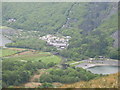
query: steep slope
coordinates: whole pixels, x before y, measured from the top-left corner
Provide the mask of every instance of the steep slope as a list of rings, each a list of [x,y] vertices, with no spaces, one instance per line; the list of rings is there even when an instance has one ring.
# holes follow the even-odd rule
[[[120,76],[120,72],[119,74],[117,73],[118,74],[114,74],[107,76],[92,80],[91,80],[87,82],[79,82],[71,84],[66,84],[61,87],[62,88],[118,88],[118,86],[120,86],[118,81],[119,81],[118,77]]]
[[[73,3],[3,3],[3,9],[2,7],[3,15],[3,25],[5,25],[10,26],[14,28],[28,30],[37,30],[49,33],[51,32],[54,33],[54,29],[55,30],[59,28],[66,22],[66,14],[67,14],[69,9]],[[17,21],[13,22],[10,22],[12,21],[9,21],[13,19]]]
[[[83,22],[80,26],[80,28],[84,30],[83,33],[85,33],[90,32],[90,31],[95,29],[95,28],[99,27],[100,23],[101,25],[103,21],[107,19],[105,18],[110,19],[108,18],[117,12],[117,3],[105,3],[101,2],[103,3],[92,2],[88,4],[87,8],[87,12],[85,16],[84,15],[85,20]]]
[[[91,57],[105,56],[108,57],[118,59],[118,48],[114,47],[113,47],[116,42],[115,38],[114,38],[110,36],[118,30],[118,24],[117,7],[117,3],[99,2],[83,3],[57,3],[53,2],[55,3],[3,3],[3,25],[8,26],[19,29],[23,29],[23,31],[39,31],[34,35],[36,36],[50,34],[61,34],[65,36],[70,36],[72,37],[70,41],[69,42],[69,47],[65,50],[59,52],[61,56],[75,60],[86,59],[84,58]],[[16,43],[20,41],[20,40],[16,41]],[[13,45],[8,45],[11,46]]]
[[[12,26],[10,27],[23,29],[30,30],[37,30],[46,32],[46,31],[50,33],[49,31],[55,32],[62,28],[62,27],[71,28],[76,28],[84,30],[84,32],[88,32],[99,26],[104,19],[113,14],[117,11],[117,4],[115,3],[102,3],[104,2],[98,3],[93,2],[89,3],[3,3],[2,9],[3,13],[3,25]],[[13,22],[11,21],[12,19],[13,21]],[[114,9],[114,13],[113,11]],[[75,25],[76,24],[78,25]],[[31,25],[33,26],[30,26]]]

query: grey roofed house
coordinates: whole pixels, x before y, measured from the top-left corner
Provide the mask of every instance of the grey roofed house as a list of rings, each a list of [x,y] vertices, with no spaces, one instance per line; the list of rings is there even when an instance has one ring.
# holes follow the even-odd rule
[[[61,43],[51,43],[49,44],[57,47],[62,47],[63,45],[63,47],[67,46],[67,44]]]
[[[66,38],[70,39],[72,37],[70,36],[66,36]]]
[[[67,44],[61,43],[53,43],[54,46],[67,46]]]

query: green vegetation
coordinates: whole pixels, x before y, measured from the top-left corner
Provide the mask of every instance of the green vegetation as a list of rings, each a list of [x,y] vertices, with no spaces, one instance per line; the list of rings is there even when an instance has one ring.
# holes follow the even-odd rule
[[[53,88],[54,86],[50,83],[43,83],[42,86],[38,87],[39,88]]]
[[[54,50],[55,52],[56,48],[52,47],[49,47],[47,46],[45,41],[35,38],[30,37],[32,38],[28,39],[21,39],[21,38],[14,41],[18,41],[14,43],[10,43],[6,44],[7,47],[11,47],[24,48],[32,49],[46,51],[53,51]],[[33,44],[33,42],[34,42],[34,43]]]
[[[26,63],[25,62],[17,61],[4,60],[3,63],[4,66],[2,68],[3,72],[2,76],[3,74],[3,82],[2,80],[3,87],[7,87],[11,85],[18,85],[22,83],[24,83],[28,81],[31,75],[33,75],[34,71],[35,73],[37,69],[46,68],[46,64],[42,62],[30,62],[30,61]]]
[[[70,44],[68,48],[66,49],[68,50],[64,50],[60,52],[61,54],[61,56],[73,59],[74,60],[79,60],[84,59],[88,57],[92,57],[103,56],[110,57],[114,59],[119,59],[118,51],[120,51],[119,48],[115,47],[113,47],[113,44],[114,40],[111,35],[111,34],[117,30],[117,24],[116,19],[117,21],[117,17],[118,16],[114,15],[110,17],[110,20],[103,21],[105,22],[103,23],[102,23],[100,27],[97,28],[90,32],[89,33],[88,35],[80,34],[74,34],[72,35],[72,39],[70,40]],[[114,23],[116,24],[111,24]],[[74,31],[75,33],[75,30]]]
[[[0,26],[0,29],[12,29],[12,28],[5,26]]]
[[[1,47],[0,52],[0,57],[2,57],[12,55],[20,52],[22,51],[8,49],[3,48],[3,50]]]
[[[118,25],[117,20],[118,20],[117,11],[113,10],[118,7],[116,7],[115,3],[109,3],[105,2],[95,3],[96,2],[85,3],[81,2],[77,3],[73,2],[69,3],[62,3],[52,2],[40,3],[42,2],[36,3],[31,2],[29,3],[24,2],[18,3],[12,3],[4,2],[2,5],[2,21],[3,25],[0,29],[4,29],[2,34],[10,38],[13,42],[5,45],[8,47],[19,48],[25,48],[26,50],[21,51],[5,49],[2,50],[4,56],[2,61],[3,65],[3,87],[7,87],[17,85],[28,82],[31,76],[39,69],[48,69],[47,72],[40,76],[40,82],[44,84],[38,88],[44,88],[53,87],[51,83],[57,82],[62,83],[72,83],[80,81],[88,81],[95,78],[102,76],[100,75],[94,74],[88,71],[81,68],[75,68],[74,65],[69,66],[65,69],[60,69],[60,64],[65,65],[65,63],[69,64],[84,59],[92,58],[96,57],[103,56],[114,59],[120,59],[120,54],[117,53],[120,52],[120,48],[114,47],[113,43],[115,42],[112,36],[118,29]],[[48,34],[64,36],[70,36],[69,45],[66,49],[60,50],[52,46],[47,45],[45,41],[38,39],[43,36]],[[56,56],[50,53],[58,53],[59,56]],[[19,54],[13,57],[12,54]],[[49,69],[54,66],[55,68]],[[12,56],[10,57],[4,57],[6,56]],[[63,57],[63,61],[61,61]]]
[[[56,29],[57,28],[61,27],[64,22],[65,24],[66,16],[65,16],[67,13],[67,9],[71,7],[72,3],[20,3],[22,4],[16,3],[3,3],[3,8],[2,8],[4,12],[2,13],[4,14],[3,19],[3,23],[4,23],[3,25],[11,26],[11,27],[19,29],[34,30],[38,30],[51,33],[51,30],[53,33]],[[11,24],[11,23],[5,21],[10,19],[12,18],[16,19],[16,22]],[[6,7],[7,5],[7,9]]]
[[[48,34],[61,34],[65,36],[68,35],[72,37],[69,43],[69,47],[65,50],[61,51],[59,51],[60,55],[66,58],[68,58],[76,61],[90,57],[104,56],[109,57],[114,59],[118,59],[119,57],[118,53],[119,49],[113,46],[114,39],[110,36],[117,30],[118,23],[117,22],[117,11],[116,13],[112,13],[114,7],[116,7],[114,3],[20,3],[22,4],[16,3],[3,3],[3,25],[5,26],[9,26],[16,29],[23,29],[23,31],[19,37],[19,38],[14,37],[12,38],[14,42],[15,43],[8,44],[5,46],[14,47],[30,48],[45,51],[57,51],[56,48],[47,46],[45,42],[41,40],[37,39],[41,36]],[[14,19],[17,21],[13,22],[10,22],[9,19]],[[21,37],[22,36],[29,36],[29,40],[27,37],[26,39]],[[38,33],[34,33],[31,31],[34,31]],[[32,33],[27,33],[30,32]]]
[[[2,80],[3,87],[6,87],[15,85],[19,85],[23,83],[28,82],[30,78],[38,69],[42,69],[45,68],[45,69],[55,66],[55,65],[60,63],[61,62],[61,58],[57,56],[50,54],[52,53],[46,52],[41,52],[33,50],[24,49],[16,48],[5,48],[1,50],[4,51],[5,54],[3,55],[8,55],[8,54],[12,57],[5,58],[7,57],[3,57],[2,60],[3,67],[2,68],[3,74],[2,72],[3,78],[3,82]],[[13,54],[18,53],[19,51],[19,55],[13,56],[12,56]],[[12,52],[9,52],[10,51]],[[13,52],[14,50],[14,53]]]
[[[29,78],[30,80],[31,75],[32,75],[39,69],[46,68],[44,69],[52,67],[57,64],[60,63],[61,59],[59,57],[49,54],[51,53],[38,52],[34,55],[35,54],[24,55],[14,56],[16,57],[3,58],[2,65],[3,63],[2,71],[3,69],[3,87],[7,87],[13,85],[18,85],[22,83],[28,82]]]
[[[41,61],[45,63],[49,63],[52,62],[56,63],[60,63],[61,59],[60,57],[47,53],[42,52],[40,53],[32,54],[24,55],[20,55],[15,57],[5,58],[5,60],[15,61],[13,60],[18,61],[23,61],[21,60],[26,61],[33,61],[31,62]]]
[[[88,81],[74,83],[70,84],[66,84],[60,87],[61,88],[77,88],[75,87],[80,88],[102,88],[100,89],[105,88],[119,88],[120,86],[119,85],[119,81],[118,77],[120,76],[120,73],[115,73],[117,74],[113,74],[106,76],[98,78]]]
[[[55,69],[49,70],[49,73],[47,74],[43,74],[40,78],[40,82],[43,83],[47,82],[50,83],[55,82],[68,83],[72,83],[80,81],[87,81],[94,78],[98,77],[101,75],[94,74],[81,68],[69,68],[65,69],[64,70],[62,69]]]

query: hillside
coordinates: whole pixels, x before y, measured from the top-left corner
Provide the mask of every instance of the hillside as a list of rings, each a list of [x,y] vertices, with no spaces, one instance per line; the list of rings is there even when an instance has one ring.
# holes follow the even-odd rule
[[[118,82],[119,81],[118,77],[120,77],[120,72],[119,74],[117,73],[118,74],[113,74],[96,79],[92,80],[91,80],[87,82],[79,82],[71,84],[66,84],[59,88],[118,88],[118,86],[120,86]]]
[[[55,51],[59,52],[62,57],[68,58],[71,60],[78,60],[85,59],[89,57],[93,57],[104,56],[109,57],[113,59],[119,59],[118,51],[120,51],[119,48],[115,47],[117,39],[111,36],[118,30],[118,24],[117,3],[109,3],[101,2],[97,3],[93,2],[89,3],[74,3],[76,2],[70,3],[58,3],[52,2],[54,3],[3,3],[2,9],[3,13],[3,24],[4,26],[8,26],[19,30],[17,31],[21,31],[22,28],[22,33],[15,37],[13,34],[12,38],[15,42],[6,46],[13,47],[22,47],[42,50],[45,51]],[[53,47],[51,48],[45,47],[45,42],[39,41],[38,37],[46,35],[48,34],[60,34],[64,36],[70,36],[72,37],[70,41],[69,40],[69,45],[66,49],[62,51],[58,51],[54,48]],[[29,41],[25,37],[23,40],[23,35],[27,36],[29,37]],[[42,43],[42,45],[38,47],[37,46],[41,44],[39,43]],[[35,43],[34,44],[31,42],[35,41]],[[34,36],[34,40],[32,39]],[[93,43],[90,42],[95,42]]]
[[[73,64],[73,66],[66,63],[78,62],[83,63],[84,60],[90,60],[95,59],[95,61],[99,59],[103,60],[108,59],[115,59],[120,60],[120,47],[117,47],[118,41],[117,36],[118,32],[118,15],[117,10],[118,8],[117,3],[111,2],[112,3],[106,2],[65,2],[67,3],[61,2],[36,2],[38,3],[32,2],[2,2],[2,26],[0,26],[0,31],[2,30],[3,41],[6,41],[4,45],[1,50],[4,53],[0,53],[3,56],[2,61],[3,66],[2,68],[2,72],[3,79],[2,83],[3,87],[11,87],[18,86],[22,84],[26,84],[28,85],[34,81],[34,85],[36,83],[38,88],[58,87],[51,84],[56,83],[66,84],[61,87],[71,88],[78,87],[82,88],[93,87],[93,88],[98,87],[102,88],[103,87],[117,87],[117,78],[118,74],[109,75],[104,77],[101,77],[105,75],[99,74],[95,74],[88,71],[82,68],[76,68]],[[85,64],[86,67],[88,64]],[[9,39],[9,43],[7,39]],[[42,87],[41,85],[42,82]],[[25,86],[27,85],[22,85]]]
[[[37,70],[46,69],[48,69],[60,63],[61,62],[61,58],[48,52],[42,52],[34,50],[27,49],[13,48],[7,48],[0,50],[3,52],[2,55],[3,56],[2,59],[2,65],[3,63],[2,70],[2,84],[4,88],[9,86],[14,85],[19,86],[17,85],[25,83],[30,81],[29,80],[34,74],[35,72],[36,74]]]
[[[96,3],[92,2],[94,3],[3,3],[2,7],[3,13],[3,25],[9,26],[14,28],[28,30],[37,30],[49,33],[56,33],[56,31],[60,31],[60,29],[65,30],[63,29],[77,28],[75,29],[79,28],[82,30],[86,31],[90,31],[99,26],[103,20],[107,19],[111,16],[117,12],[117,4],[115,3]],[[14,23],[11,23],[12,22]],[[31,25],[33,26],[30,26]]]

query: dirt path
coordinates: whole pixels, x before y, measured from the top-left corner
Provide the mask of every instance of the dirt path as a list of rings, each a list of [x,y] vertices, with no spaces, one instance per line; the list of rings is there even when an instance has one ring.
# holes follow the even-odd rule
[[[35,79],[39,79],[42,74],[45,73],[45,69],[41,69],[37,71],[38,72],[34,74],[34,75],[30,80],[30,82],[35,82]]]
[[[42,85],[41,83],[33,82],[29,82],[25,84],[24,87],[27,88],[36,88]]]
[[[34,88],[38,87],[42,85],[42,84],[38,82],[40,81],[38,81],[40,77],[44,72],[45,74],[45,69],[42,69],[38,70],[38,72],[34,74],[33,78],[32,76],[29,82],[24,84],[24,87],[27,88]]]

